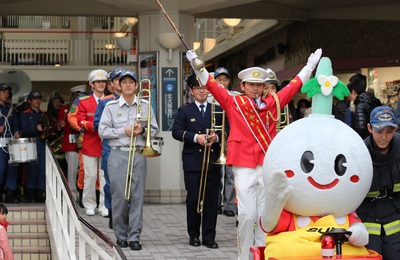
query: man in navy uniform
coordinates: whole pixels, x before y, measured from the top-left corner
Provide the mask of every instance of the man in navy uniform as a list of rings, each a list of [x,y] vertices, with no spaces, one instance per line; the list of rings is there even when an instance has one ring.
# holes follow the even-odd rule
[[[188,243],[192,246],[200,246],[200,225],[202,228],[202,244],[207,247],[214,249],[219,247],[215,241],[218,206],[218,198],[220,183],[221,166],[215,163],[220,155],[220,148],[221,132],[212,130],[207,134],[207,130],[212,128],[211,122],[212,120],[212,105],[207,100],[209,92],[204,86],[200,86],[195,74],[192,74],[187,81],[191,93],[194,97],[195,101],[178,109],[174,122],[172,133],[173,138],[184,143],[182,154],[185,186],[187,193],[186,201],[187,221],[187,226],[190,239]],[[203,204],[203,211],[199,213],[197,209],[199,196],[201,174],[202,170],[203,160],[209,160],[209,164],[207,177],[202,183],[206,182],[205,194]],[[215,113],[216,125],[222,125],[222,113]],[[204,158],[207,154],[203,152],[206,145],[210,150],[210,154],[209,158]],[[222,112],[220,107],[216,106],[216,111]]]

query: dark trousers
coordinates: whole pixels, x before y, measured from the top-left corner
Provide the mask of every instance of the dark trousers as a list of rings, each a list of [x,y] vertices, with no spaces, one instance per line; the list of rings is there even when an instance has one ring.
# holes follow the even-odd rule
[[[10,190],[16,190],[17,188],[17,166],[15,165],[8,164],[9,158],[9,154],[5,151],[7,151],[7,147],[3,147],[1,148],[0,149],[0,193],[1,191],[2,193],[4,184],[5,184],[6,188]],[[0,200],[1,202],[1,197]]]
[[[108,172],[108,168],[107,166],[110,149],[108,146],[106,149],[104,143],[103,145],[101,167],[101,168],[104,172],[105,184],[103,189],[104,191],[104,201],[105,207],[109,210],[111,210],[111,197],[110,182]]]
[[[36,140],[36,145],[37,151],[38,161],[32,162],[27,163],[26,170],[27,170],[26,175],[26,179],[25,188],[28,190],[32,190],[37,189],[35,190],[45,191],[45,144],[44,140]]]
[[[220,182],[220,170],[216,171],[209,171],[207,177],[206,188],[203,205],[204,205],[202,213],[197,213],[197,208],[199,193],[201,172],[197,171],[184,172],[185,187],[187,191],[186,203],[188,235],[192,238],[200,238],[200,225],[202,228],[202,237],[203,241],[211,241],[215,240],[218,208],[218,198]]]
[[[365,246],[369,249],[375,250],[383,256],[383,260],[395,260],[399,259],[400,255],[400,232],[389,236],[386,236],[386,235],[383,229],[381,230],[381,234],[380,236],[376,235],[369,235],[369,242],[367,246]]]

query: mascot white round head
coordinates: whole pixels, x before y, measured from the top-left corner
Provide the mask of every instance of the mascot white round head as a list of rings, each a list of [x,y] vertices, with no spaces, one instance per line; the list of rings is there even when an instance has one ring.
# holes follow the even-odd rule
[[[293,213],[304,216],[321,216],[330,214],[338,217],[354,212],[364,199],[370,187],[372,179],[372,166],[369,153],[363,141],[357,133],[344,123],[331,117],[311,114],[309,117],[296,121],[283,129],[275,138],[269,148],[264,163],[264,175],[276,171],[281,171],[285,173],[289,183],[293,187],[292,194],[283,208]]]
[[[315,77],[303,86],[302,92],[307,92],[312,98],[312,114],[308,117],[298,120],[284,128],[275,138],[268,149],[264,162],[264,174],[279,171],[286,173],[289,184],[293,187],[293,191],[284,208],[293,213],[305,216],[321,216],[329,214],[336,216],[342,216],[354,212],[364,199],[370,187],[372,179],[372,162],[368,151],[364,142],[354,130],[341,121],[336,119],[331,115],[332,107],[332,95],[336,95],[340,99],[349,94],[347,87],[334,76],[332,76],[331,61],[325,57],[320,61]]]

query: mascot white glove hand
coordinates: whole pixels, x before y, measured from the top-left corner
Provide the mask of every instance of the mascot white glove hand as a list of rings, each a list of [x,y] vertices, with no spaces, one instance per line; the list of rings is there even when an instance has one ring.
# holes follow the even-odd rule
[[[276,226],[278,222],[283,209],[286,203],[290,196],[293,189],[289,184],[286,174],[283,172],[273,172],[265,173],[264,171],[264,180],[263,178],[265,189],[265,205],[264,210],[261,217],[261,224],[263,229],[268,232],[272,231]]]
[[[186,52],[186,56],[192,66],[197,77],[201,85],[206,86],[209,76],[209,75],[208,71],[204,68],[203,68],[200,70],[195,69],[195,68],[193,65],[193,61],[198,58],[198,57],[195,51],[193,50],[189,50]]]
[[[346,230],[353,232],[352,233],[348,239],[350,243],[354,245],[359,247],[367,245],[369,241],[369,235],[364,224],[360,223],[356,223]]]
[[[318,64],[320,59],[322,55],[322,49],[317,49],[313,54],[312,52],[308,59],[307,64],[299,73],[298,76],[301,80],[303,84],[304,85],[310,78],[312,73]]]

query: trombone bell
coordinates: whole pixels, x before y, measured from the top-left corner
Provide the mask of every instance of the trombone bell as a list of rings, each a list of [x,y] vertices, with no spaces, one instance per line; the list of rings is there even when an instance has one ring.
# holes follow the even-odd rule
[[[151,143],[151,106],[149,102],[148,106],[147,121],[147,126],[148,128],[146,134],[145,145],[141,150],[140,148],[139,153],[146,157],[151,158],[156,157],[162,155],[158,151],[154,150]],[[142,98],[144,92],[148,94],[148,99],[150,102],[151,98],[151,94],[150,90],[142,88],[142,82],[148,82],[148,83],[150,87],[150,80],[146,79],[145,79],[141,81],[140,88],[138,95],[139,99]],[[140,106],[138,106],[138,111],[141,115]],[[147,118],[145,117],[140,117],[145,119]]]
[[[226,157],[224,152],[222,152],[221,151],[220,156],[216,162],[215,163],[215,164],[224,165],[226,164]]]
[[[139,153],[146,157],[150,158],[157,157],[161,155],[162,154],[152,148],[151,146],[145,146],[145,147],[139,150]]]

